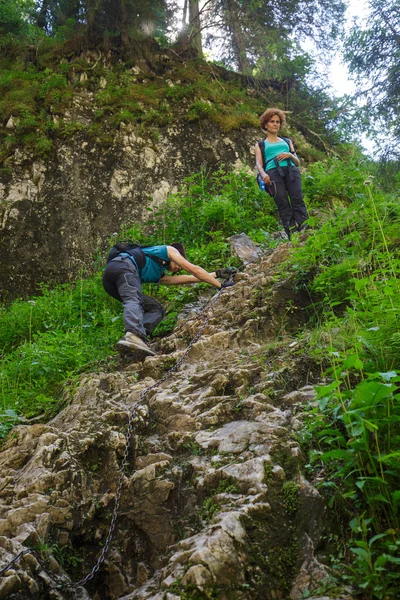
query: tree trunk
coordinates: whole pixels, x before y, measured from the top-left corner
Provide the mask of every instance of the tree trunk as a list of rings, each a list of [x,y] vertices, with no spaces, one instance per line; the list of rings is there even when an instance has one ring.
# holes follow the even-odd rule
[[[190,45],[193,50],[197,56],[202,56],[201,24],[200,21],[199,4],[199,0],[189,0],[189,30],[188,28],[189,35]]]
[[[50,0],[43,0],[40,10],[36,18],[36,23],[38,27],[44,30],[47,30],[47,13],[49,6]]]
[[[188,25],[187,20],[188,4],[188,0],[185,0],[184,3],[182,18],[181,25],[181,29],[180,29],[177,41],[178,44],[182,49],[188,47],[189,43],[188,38]]]
[[[130,47],[129,27],[129,20],[128,11],[126,3],[126,0],[120,0],[120,11],[119,26],[122,44],[123,48],[126,50]]]
[[[226,0],[226,4],[227,8],[226,13],[228,23],[232,33],[232,45],[235,58],[239,71],[243,73],[249,73],[251,69],[247,56],[246,45],[240,22],[239,12],[239,8],[236,0]]]
[[[97,5],[96,0],[88,0],[86,8],[86,19],[87,23],[88,39],[90,43],[94,43],[96,39],[96,13]]]

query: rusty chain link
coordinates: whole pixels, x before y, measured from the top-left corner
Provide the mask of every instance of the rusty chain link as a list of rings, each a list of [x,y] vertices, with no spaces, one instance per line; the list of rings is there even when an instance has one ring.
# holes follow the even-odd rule
[[[96,575],[104,561],[108,552],[113,537],[119,510],[123,484],[125,475],[125,470],[128,463],[129,450],[134,428],[135,418],[140,414],[139,410],[147,394],[152,390],[158,387],[168,379],[172,373],[176,371],[185,360],[193,345],[198,341],[211,318],[211,311],[206,317],[198,331],[192,339],[183,354],[175,364],[166,372],[164,376],[141,392],[139,398],[130,410],[128,424],[124,454],[119,471],[120,474],[116,491],[114,508],[109,529],[101,552],[92,569],[85,577],[74,583],[63,583],[63,587],[71,588],[75,589],[85,585]],[[0,570],[0,576],[8,570],[26,554],[36,553],[32,550],[27,549],[20,552],[16,557]],[[209,310],[220,299],[222,289],[221,287],[210,302],[203,309],[202,314]],[[198,315],[195,320],[200,319],[201,315]]]

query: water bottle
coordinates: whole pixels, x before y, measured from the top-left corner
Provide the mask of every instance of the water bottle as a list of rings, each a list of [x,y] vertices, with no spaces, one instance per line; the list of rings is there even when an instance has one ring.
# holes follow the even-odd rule
[[[257,182],[260,189],[260,190],[265,191],[265,185],[263,180],[260,174],[257,177]]]

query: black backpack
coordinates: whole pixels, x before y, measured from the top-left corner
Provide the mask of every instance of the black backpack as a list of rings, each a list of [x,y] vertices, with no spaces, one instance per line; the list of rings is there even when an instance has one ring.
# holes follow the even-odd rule
[[[109,252],[107,256],[107,264],[122,253],[126,253],[133,257],[140,271],[145,265],[146,257],[148,257],[159,265],[164,267],[169,264],[169,260],[167,261],[159,257],[143,251],[146,248],[151,248],[151,246],[142,246],[129,240],[127,241],[122,241],[114,245]]]
[[[262,179],[260,174],[258,172],[256,179],[257,183],[260,188],[260,189],[264,189],[268,194],[272,196],[272,194],[268,186],[265,185]],[[258,143],[261,152],[263,169],[265,170],[265,157],[264,148],[265,140],[259,140]],[[291,146],[292,142],[291,142],[290,138],[280,138],[282,139],[286,142],[289,148],[290,153],[291,151]],[[264,188],[261,186],[264,185]]]

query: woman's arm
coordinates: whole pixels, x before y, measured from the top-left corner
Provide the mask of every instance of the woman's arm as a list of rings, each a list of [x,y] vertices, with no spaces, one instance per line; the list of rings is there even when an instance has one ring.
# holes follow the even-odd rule
[[[293,145],[291,141],[290,142],[290,148],[291,152],[283,152],[281,153],[276,157],[279,162],[285,160],[290,159],[294,162],[297,167],[300,165],[300,161],[296,153]]]
[[[165,285],[186,284],[200,283],[202,280],[195,277],[191,275],[165,275],[160,279],[159,283]],[[214,274],[211,275],[214,276]]]
[[[263,163],[261,151],[258,142],[255,147],[256,166],[264,182],[264,183],[271,184],[271,182],[270,178],[266,173],[263,168]]]
[[[221,283],[211,274],[210,274],[204,269],[187,261],[173,246],[167,246],[168,257],[177,265],[191,274],[193,277],[181,275],[177,276],[164,276],[159,282],[165,284],[194,283],[201,281],[207,283],[219,289],[222,287]],[[185,278],[183,282],[181,278]]]

